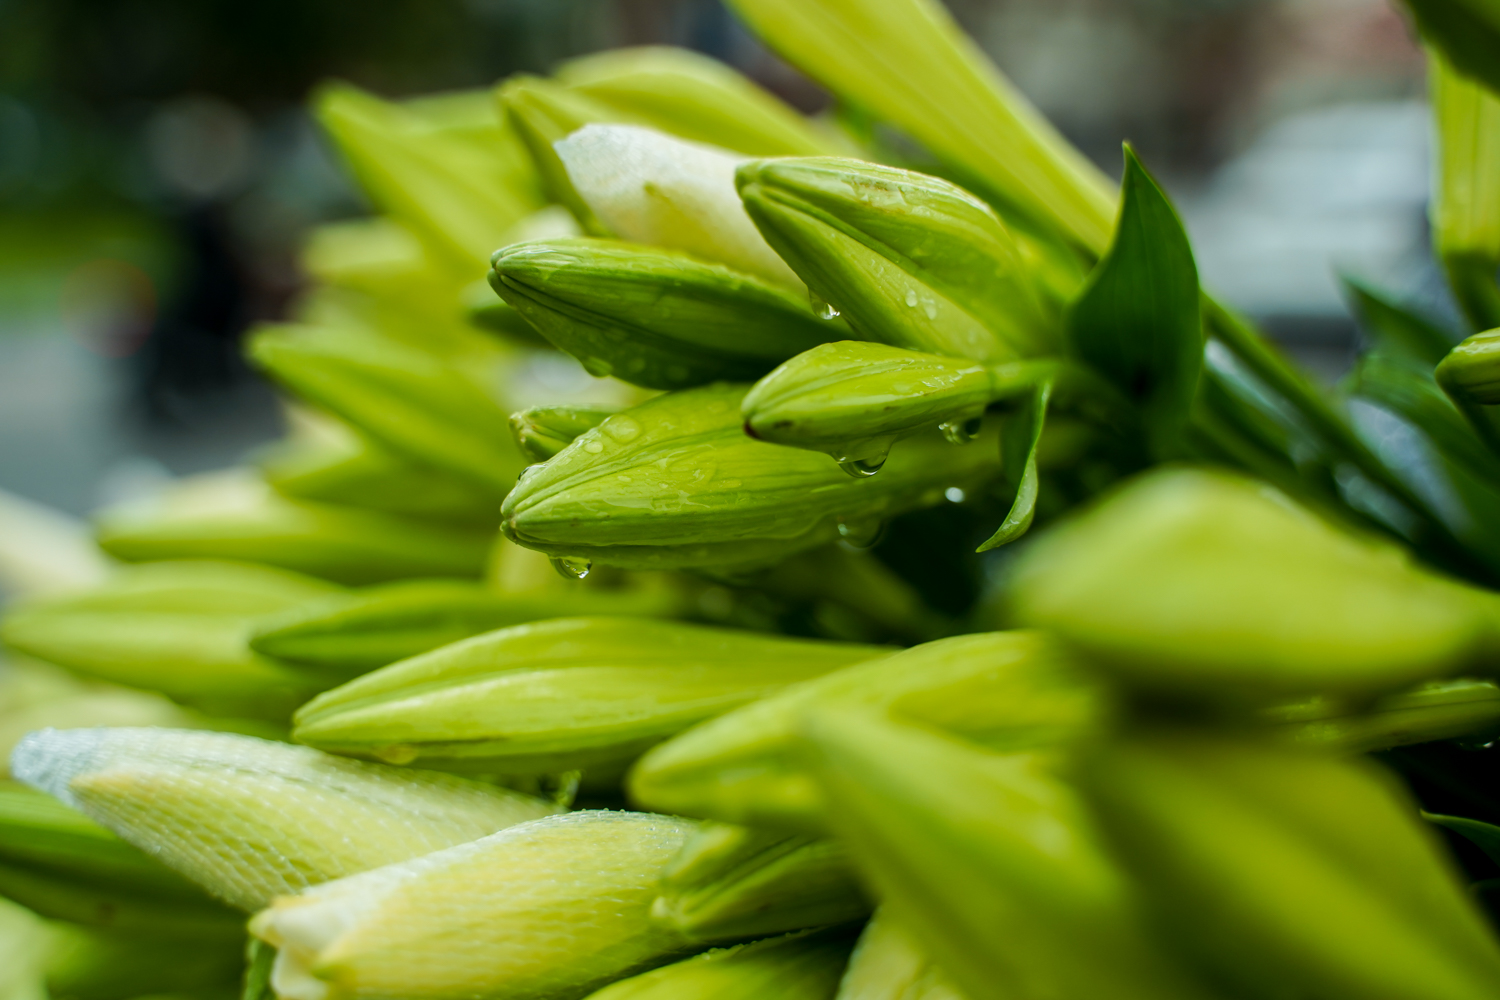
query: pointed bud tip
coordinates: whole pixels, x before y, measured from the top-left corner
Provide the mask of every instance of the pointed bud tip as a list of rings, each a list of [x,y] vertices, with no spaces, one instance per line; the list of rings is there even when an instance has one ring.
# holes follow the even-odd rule
[[[48,728],[27,734],[15,747],[10,758],[10,769],[14,778],[51,795],[70,806],[77,806],[70,787],[73,779],[80,774],[95,768],[108,732],[105,727],[63,730]]]

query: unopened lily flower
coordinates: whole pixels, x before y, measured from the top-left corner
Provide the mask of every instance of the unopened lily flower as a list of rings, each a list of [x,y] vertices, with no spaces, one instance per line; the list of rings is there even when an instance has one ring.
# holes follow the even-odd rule
[[[1315,693],[1381,694],[1419,682],[1482,669],[1494,660],[1500,611],[1495,594],[1425,570],[1394,544],[1336,527],[1267,485],[1235,476],[1194,469],[1149,473],[1029,550],[1010,587],[1016,620],[1050,630],[1132,685],[1162,692],[1215,699],[1284,697]]]
[[[705,823],[697,831],[663,875],[661,893],[652,907],[652,918],[668,923],[693,940],[710,941],[753,937],[810,927],[843,924],[866,916],[871,906],[856,880],[845,849],[838,841],[719,823]]]
[[[610,985],[589,996],[588,1000],[831,1000],[852,946],[847,933],[835,930],[787,935],[714,950]]]
[[[804,682],[687,731],[647,753],[630,773],[629,790],[636,801],[655,809],[734,822],[827,833],[827,802],[815,775],[808,769],[800,744],[800,722],[809,711],[856,707],[937,728],[1001,749],[1020,750],[1055,747],[1092,732],[1107,718],[1108,704],[1102,690],[1054,643],[1038,632],[996,632],[960,636],[934,641]]]
[[[694,724],[800,681],[885,653],[884,647],[774,636],[670,622],[618,617],[561,619],[516,626],[481,635],[375,671],[312,700],[296,714],[295,739],[322,749],[392,761],[480,772],[544,773],[630,760],[646,748]]]
[[[1373,762],[1310,754],[1230,735],[1152,728],[1099,746],[1082,771],[1082,785],[1107,834],[1112,852],[1132,874],[1175,947],[1238,994],[1407,997],[1428,1000],[1478,1000],[1492,995],[1500,978],[1500,944],[1406,793]]]
[[[555,996],[576,997],[688,949],[682,937],[648,918],[660,874],[693,830],[689,821],[642,813],[582,811],[522,824],[478,840],[281,897],[251,921],[251,932],[279,949],[270,981],[281,1000],[473,1000],[526,1000]]]
[[[252,912],[268,903],[272,897],[460,843],[558,811],[552,803],[494,786],[446,775],[398,769],[335,757],[313,749],[235,735],[163,729],[42,730],[23,739],[11,756],[14,777],[59,798],[230,904]]]
[[[1456,402],[1490,406],[1500,404],[1500,329],[1483,331],[1467,338],[1455,347],[1437,366],[1434,373],[1439,384]]]
[[[510,416],[510,426],[513,439],[524,454],[534,462],[543,462],[557,454],[582,433],[596,426],[617,410],[580,406],[538,406],[514,413]]]
[[[800,291],[804,283],[766,242],[746,214],[735,189],[735,170],[742,159],[724,150],[676,139],[651,129],[618,125],[587,125],[555,145],[574,187],[602,222],[622,239],[686,252]]]
[[[842,538],[856,544],[876,535],[879,523],[905,511],[940,503],[947,488],[976,489],[999,474],[996,447],[953,448],[933,438],[913,437],[896,445],[887,463],[881,455],[849,459],[854,475],[880,473],[869,480],[852,479],[824,456],[756,441],[743,434],[740,407],[746,386],[718,384],[663,395],[611,417],[580,436],[549,461],[527,473],[507,497],[502,510],[502,532],[515,543],[544,552],[584,571],[591,562],[641,569],[699,567],[731,572],[768,566],[788,556]]]
[[[613,241],[576,239],[521,243],[496,253],[490,278],[496,292],[559,349],[575,357],[595,376],[611,375],[647,388],[677,389],[719,380],[746,380],[760,376],[784,360],[847,330],[813,315],[805,298],[760,278],[675,251]]]
[[[878,910],[862,931],[840,984],[835,1000],[967,1000],[962,993],[889,913]]]
[[[940,178],[852,159],[809,158],[753,161],[739,166],[734,179],[746,211],[768,243],[807,281],[808,287],[866,338],[906,348],[990,362],[1059,353],[1061,343],[1060,303],[1044,304],[1045,283],[993,209],[972,194]]]

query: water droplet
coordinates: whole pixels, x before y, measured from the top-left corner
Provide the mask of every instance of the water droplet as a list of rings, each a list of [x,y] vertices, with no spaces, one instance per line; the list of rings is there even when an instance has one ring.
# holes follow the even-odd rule
[[[964,502],[966,495],[963,489],[956,487],[950,487],[944,490],[944,497],[950,502],[957,504]]]
[[[908,289],[905,294],[904,300],[907,307],[916,307],[918,303],[918,298],[916,293],[913,289]]]
[[[419,755],[419,751],[416,746],[408,744],[398,744],[375,748],[372,753],[376,758],[386,763],[394,765],[404,765],[415,761]]]
[[[881,455],[871,459],[844,459],[839,461],[840,468],[852,477],[859,478],[866,478],[876,475],[885,463],[887,456]]]
[[[581,358],[581,364],[590,375],[597,377],[609,377],[613,372],[613,366],[606,360],[595,357]]]
[[[542,468],[545,463],[534,463],[523,468],[517,476],[517,482],[518,484],[528,477],[532,473],[536,470]]]
[[[582,446],[585,451],[591,454],[600,454],[603,450],[603,444],[596,439],[588,439]]]
[[[618,441],[627,442],[638,436],[641,430],[640,424],[632,418],[621,415],[617,415],[608,419],[601,425],[601,429]]]
[[[982,426],[982,419],[978,417],[973,418],[952,420],[941,423],[938,427],[948,442],[957,445],[970,443],[976,439]]]
[[[573,580],[582,580],[588,576],[592,568],[592,562],[588,558],[560,556],[551,558],[551,564],[558,573],[565,578]]]
[[[840,311],[824,300],[814,292],[809,290],[809,302],[813,312],[819,319],[830,320],[840,317]]]
[[[936,302],[932,299],[928,299],[923,302],[923,311],[929,320],[935,320],[938,315],[938,310]]]
[[[864,549],[875,546],[884,534],[884,525],[879,519],[860,519],[845,521],[841,515],[837,523],[837,529],[842,542],[853,548]]]

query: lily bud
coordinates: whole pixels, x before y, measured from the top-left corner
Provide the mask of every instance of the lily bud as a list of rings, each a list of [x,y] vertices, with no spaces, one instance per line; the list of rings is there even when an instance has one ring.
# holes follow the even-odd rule
[[[512,791],[452,776],[397,769],[338,758],[310,748],[234,735],[177,730],[100,728],[79,730],[44,730],[24,738],[11,756],[14,776],[71,805],[227,902],[244,910],[258,910],[275,896],[457,844],[557,811],[553,804]]]
[[[1212,996],[1149,935],[1147,918],[1130,883],[1105,851],[1082,800],[1052,774],[1052,761],[1037,753],[995,755],[924,729],[894,724],[863,711],[847,710],[810,713],[806,723],[809,755],[830,804],[829,817],[862,872],[885,906],[969,995],[977,997],[1090,997],[1106,1000],[1207,1000]]]
[[[881,712],[1009,750],[1053,747],[1088,732],[1101,723],[1106,707],[1101,691],[1039,632],[998,632],[953,637],[932,642],[802,683],[686,732],[645,755],[630,774],[629,789],[633,799],[649,808],[746,824],[827,832],[826,798],[800,752],[800,720],[812,710],[852,707]]]
[[[680,608],[681,598],[665,588],[627,587],[608,589],[587,587],[564,593],[547,592],[503,594],[474,582],[442,580],[420,580],[393,583],[315,600],[257,620],[251,634],[250,647],[266,655],[348,676],[362,673],[480,634],[526,622],[582,615],[672,617]]]
[[[797,111],[721,61],[685,49],[662,45],[610,50],[570,60],[557,69],[556,78],[572,90],[605,104],[626,117],[687,140],[708,144],[754,156],[812,155],[850,152],[848,142],[840,142],[832,130],[823,131]]]
[[[866,338],[909,349],[992,362],[1060,352],[1061,326],[1057,308],[1043,307],[1038,282],[1015,239],[989,206],[950,182],[911,171],[838,157],[755,161],[739,166],[734,179],[745,209],[766,240],[808,284],[809,288]]]
[[[240,940],[243,935],[243,916],[209,898],[201,889],[98,824],[49,796],[13,782],[0,782],[0,894],[23,904],[42,916],[130,932],[154,932],[177,937]]]
[[[1452,349],[1437,365],[1434,374],[1441,387],[1457,402],[1490,405],[1500,404],[1500,329],[1484,331],[1469,337]]]
[[[1408,797],[1388,774],[1362,760],[1339,760],[1216,735],[1164,731],[1139,733],[1099,748],[1083,771],[1085,788],[1119,859],[1135,876],[1165,931],[1195,964],[1212,973],[1233,995],[1421,998],[1431,1000],[1486,997],[1500,980],[1500,945]]]
[[[856,476],[882,470],[870,480],[851,479],[824,456],[756,441],[743,434],[740,408],[745,386],[720,384],[671,393],[612,416],[526,476],[507,497],[502,510],[502,531],[513,541],[584,568],[590,560],[639,569],[762,567],[832,540],[868,538],[880,522],[901,512],[940,502],[946,487],[975,488],[999,473],[995,445],[956,449],[931,439],[913,438],[898,445],[882,468],[881,455],[849,461]]]
[[[508,490],[522,464],[508,437],[508,409],[468,371],[441,357],[397,342],[371,331],[307,325],[303,326],[263,326],[253,334],[247,354],[254,363],[298,395],[340,417],[382,445],[417,462],[434,465],[489,489]]]
[[[1057,529],[1027,552],[1011,585],[1015,620],[1047,628],[1132,685],[1174,696],[1260,699],[1311,694],[1374,694],[1487,666],[1496,659],[1496,597],[1418,567],[1405,550],[1382,540],[1351,534],[1322,520],[1267,485],[1229,475],[1200,471],[1164,471],[1140,478],[1088,513]]]
[[[741,405],[748,433],[761,440],[840,455],[888,448],[892,440],[938,425],[954,443],[963,443],[990,403],[1027,391],[1056,374],[1059,365],[1051,360],[991,365],[860,341],[844,341],[816,346],[781,365],[750,388]]]
[[[602,222],[621,239],[683,251],[800,291],[804,288],[801,280],[756,231],[735,190],[735,170],[741,160],[726,151],[676,139],[650,129],[620,125],[588,125],[556,143],[556,150],[576,190]]]
[[[544,462],[559,452],[580,434],[598,425],[616,410],[573,406],[541,406],[512,414],[510,418],[511,433],[517,445],[526,456],[536,462]]]
[[[648,917],[660,874],[693,829],[686,821],[650,814],[582,811],[525,823],[475,841],[312,888],[296,896],[280,898],[251,921],[251,932],[279,949],[270,981],[282,1000],[373,1000],[387,998],[522,1000],[546,996],[578,996],[687,949],[681,938]]]
[[[794,934],[711,951],[613,984],[589,996],[588,1000],[830,1000],[849,955],[850,942],[837,931],[806,934]]]
[[[661,892],[652,907],[652,918],[667,923],[693,941],[710,941],[754,937],[811,927],[841,924],[864,918],[871,907],[856,880],[845,850],[839,842],[712,822],[699,828],[662,877]]]
[[[1279,737],[1300,747],[1352,754],[1462,737],[1481,743],[1500,734],[1500,686],[1488,680],[1462,679],[1426,683],[1410,690],[1382,697],[1368,704],[1351,704],[1346,700],[1319,696],[1261,711],[1260,720],[1271,724]]]
[[[490,279],[496,291],[557,348],[577,358],[593,376],[615,376],[638,386],[665,389],[685,388],[717,380],[747,380],[764,374],[778,363],[841,332],[841,327],[815,318],[802,298],[759,278],[677,252],[612,241],[576,239],[517,244],[496,253]]]
[[[174,485],[163,495],[107,509],[95,519],[98,543],[106,553],[126,561],[193,559],[239,560],[266,564],[349,584],[371,583],[408,577],[481,576],[491,536],[490,531],[330,504],[295,502],[278,496],[246,469],[196,476]]]
[[[557,620],[517,626],[469,639],[370,673],[309,702],[296,716],[295,739],[327,750],[425,766],[507,773],[545,773],[623,761],[689,726],[800,681],[884,653],[883,647],[787,638],[642,619],[602,618]]]
[[[285,720],[296,706],[336,681],[301,673],[251,650],[247,645],[252,623],[258,615],[280,611],[310,600],[338,593],[340,587],[265,566],[208,562],[163,562],[125,569],[97,590],[22,606],[5,617],[0,633],[9,647],[86,675],[122,685],[160,692],[174,700],[215,714]]]
[[[858,939],[835,1000],[967,1000],[889,913],[877,911]]]

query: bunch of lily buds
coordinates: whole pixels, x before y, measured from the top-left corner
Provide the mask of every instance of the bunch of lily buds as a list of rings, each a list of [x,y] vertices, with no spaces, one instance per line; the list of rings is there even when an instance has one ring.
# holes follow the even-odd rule
[[[1129,146],[1116,185],[1063,140],[932,0],[730,0],[751,31],[832,94],[833,112],[807,118],[726,66],[684,50],[607,51],[485,90],[390,102],[341,83],[318,90],[311,108],[377,214],[316,229],[303,254],[310,285],[288,322],[254,330],[247,356],[286,393],[289,435],[246,465],[184,480],[79,527],[17,501],[0,501],[0,580],[8,590],[0,726],[10,780],[0,784],[0,1000],[1261,1000],[1498,1000],[1500,810],[1489,744],[1500,719],[1500,17],[1482,0],[1410,0],[1428,49],[1437,136],[1433,240],[1471,330],[1449,330],[1371,286],[1347,284],[1370,347],[1335,389],[1314,384],[1199,282],[1191,244],[1170,200]]]

